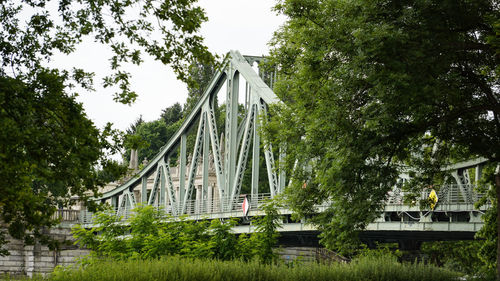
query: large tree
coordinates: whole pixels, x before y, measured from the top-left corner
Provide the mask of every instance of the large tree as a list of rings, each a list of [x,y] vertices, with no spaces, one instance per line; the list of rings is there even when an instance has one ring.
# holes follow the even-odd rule
[[[75,203],[71,201],[73,196],[78,196],[83,202],[91,195],[86,191],[97,192],[97,188],[105,183],[106,178],[114,178],[123,171],[117,163],[106,159],[108,152],[116,152],[117,147],[107,140],[114,133],[109,126],[101,133],[86,116],[81,105],[75,101],[74,96],[67,95],[64,91],[64,79],[55,71],[39,73],[31,83],[27,84],[18,79],[0,76],[0,122],[1,126],[0,137],[0,190],[2,195],[0,199],[0,213],[3,224],[14,238],[23,239],[28,243],[33,243],[35,238],[41,238],[42,242],[50,243],[42,234],[42,228],[51,226],[58,222],[51,216],[57,208],[63,208]],[[0,238],[5,236],[5,227],[0,232]],[[97,169],[98,163],[103,170]],[[0,254],[7,254],[4,249]]]
[[[352,243],[358,232],[379,215],[388,191],[396,184],[398,175],[404,166],[412,166],[414,179],[403,188],[418,191],[440,179],[439,166],[453,159],[483,156],[490,160],[491,165],[496,166],[500,158],[500,99],[497,68],[499,60],[498,49],[493,45],[495,36],[494,23],[499,18],[498,2],[489,0],[473,0],[436,1],[422,0],[386,1],[375,0],[351,1],[330,0],[324,1],[294,0],[281,0],[276,6],[276,10],[288,17],[283,27],[275,33],[270,63],[278,68],[278,77],[274,90],[284,103],[273,110],[273,118],[267,126],[267,135],[286,142],[286,158],[282,164],[292,179],[287,195],[297,213],[310,219],[323,230],[322,241],[331,248],[344,248]],[[328,208],[319,214],[314,207],[318,204],[328,204]]]
[[[33,242],[33,238],[42,237],[41,228],[56,223],[51,217],[55,209],[68,206],[70,196],[77,195],[83,200],[88,197],[86,191],[96,191],[98,186],[103,184],[103,174],[106,179],[114,178],[124,168],[106,159],[107,153],[114,152],[117,134],[109,125],[102,131],[98,130],[86,116],[80,104],[75,101],[77,85],[86,90],[94,90],[93,75],[75,65],[72,70],[55,70],[50,63],[54,53],[71,54],[82,40],[89,38],[111,49],[110,65],[111,73],[101,81],[104,87],[118,87],[114,99],[123,103],[132,103],[137,96],[129,82],[129,74],[121,67],[126,63],[141,64],[144,53],[165,64],[170,64],[180,79],[186,79],[187,64],[191,61],[211,62],[213,58],[202,42],[203,38],[196,34],[201,24],[206,18],[202,9],[194,4],[195,0],[180,1],[48,0],[6,0],[0,2],[0,141],[0,218],[12,236]],[[4,231],[0,230],[0,246],[4,243]],[[105,173],[96,172],[98,166],[105,169]]]

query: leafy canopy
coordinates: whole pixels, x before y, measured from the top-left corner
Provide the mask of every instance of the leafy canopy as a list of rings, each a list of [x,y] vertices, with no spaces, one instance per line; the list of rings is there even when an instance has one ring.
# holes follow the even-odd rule
[[[0,203],[1,220],[6,224],[11,235],[32,244],[36,236],[46,244],[50,242],[42,234],[41,228],[58,223],[52,215],[57,208],[68,207],[71,196],[77,196],[85,202],[89,195],[85,191],[97,192],[97,187],[112,179],[116,179],[127,168],[107,159],[108,153],[115,153],[120,141],[118,132],[111,129],[110,123],[100,132],[87,117],[80,104],[75,101],[75,89],[94,90],[94,75],[76,66],[71,71],[54,69],[50,63],[55,53],[69,54],[74,52],[79,43],[88,38],[111,49],[112,55],[109,60],[111,73],[101,81],[104,87],[118,87],[114,97],[116,101],[131,104],[138,96],[131,88],[128,73],[122,69],[126,63],[141,64],[144,53],[165,64],[170,64],[180,79],[185,80],[189,62],[211,63],[214,59],[202,42],[203,38],[196,34],[202,22],[207,21],[203,10],[192,0],[183,1],[45,0],[7,0],[0,3],[0,137],[0,189],[2,196]],[[131,146],[142,146],[141,139],[129,140]],[[0,231],[0,245],[5,243],[5,233]]]
[[[96,192],[99,185],[105,184],[106,177],[115,177],[123,171],[116,162],[107,160],[105,151],[116,152],[117,147],[107,139],[115,133],[108,127],[101,133],[86,116],[81,105],[75,101],[74,97],[66,95],[64,91],[64,78],[59,75],[57,71],[40,72],[33,83],[27,85],[18,79],[0,76],[0,122],[2,129],[0,133],[0,190],[2,195],[0,199],[0,209],[2,221],[8,226],[9,234],[18,239],[24,238],[26,242],[32,243],[34,237],[41,236],[41,227],[54,225],[56,221],[51,216],[56,209],[67,207],[72,204],[71,197],[76,195],[85,202],[90,195],[86,191]],[[106,176],[94,169],[99,163],[106,172]]]
[[[278,77],[274,90],[285,104],[274,108],[274,116],[265,129],[271,141],[283,141],[287,144],[285,160],[281,163],[293,180],[288,189],[288,197],[297,212],[320,226],[323,231],[323,241],[328,247],[348,249],[356,239],[355,232],[377,217],[387,193],[396,183],[398,174],[408,165],[414,169],[413,179],[404,188],[418,190],[435,182],[440,175],[438,167],[449,160],[483,156],[498,164],[500,141],[500,110],[498,76],[498,50],[489,43],[495,35],[494,23],[498,18],[498,5],[489,0],[433,1],[422,0],[390,1],[369,0],[359,1],[338,1],[282,0],[275,6],[276,10],[289,18],[283,27],[275,33],[270,63],[278,68]],[[328,208],[319,214],[315,209],[315,204],[328,204]]]
[[[19,1],[9,0],[0,2],[0,45],[1,75],[21,76],[28,81],[41,69],[46,68],[53,54],[57,52],[68,54],[73,52],[78,44],[87,36],[97,42],[110,47],[113,54],[109,61],[112,72],[102,80],[104,87],[118,86],[119,90],[115,95],[115,100],[124,103],[132,103],[138,95],[131,89],[129,81],[130,74],[122,69],[124,64],[129,63],[140,65],[145,53],[164,64],[170,64],[180,80],[185,81],[189,63],[195,61],[206,63],[213,61],[213,57],[202,43],[203,38],[197,34],[202,22],[207,20],[203,10],[195,4],[196,0],[178,1],[144,1],[134,0],[130,1],[94,0],[59,0]],[[93,89],[93,74],[76,67],[69,73],[65,73],[73,82],[87,89]]]

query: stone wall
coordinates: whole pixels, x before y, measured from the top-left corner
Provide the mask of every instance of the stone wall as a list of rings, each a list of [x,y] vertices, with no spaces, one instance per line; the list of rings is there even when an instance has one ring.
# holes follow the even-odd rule
[[[314,247],[281,247],[276,249],[275,254],[276,252],[285,263],[296,262],[302,263],[303,262],[314,262],[327,263],[338,262],[343,263],[349,260],[345,258],[332,251],[328,250],[324,248]]]
[[[286,262],[284,263],[295,262],[315,262],[316,260],[316,248],[312,247],[285,247],[281,248],[277,248],[276,253]]]
[[[49,235],[60,242],[60,249],[57,251],[51,251],[47,246],[43,246],[37,243],[35,245],[25,246],[22,241],[7,236],[9,243],[3,247],[11,252],[9,256],[0,257],[0,274],[21,275],[26,275],[31,276],[38,273],[44,274],[52,272],[56,266],[65,266],[73,264],[77,258],[88,254],[91,251],[84,249],[80,249],[73,244],[73,240],[69,226],[63,226],[48,230]]]

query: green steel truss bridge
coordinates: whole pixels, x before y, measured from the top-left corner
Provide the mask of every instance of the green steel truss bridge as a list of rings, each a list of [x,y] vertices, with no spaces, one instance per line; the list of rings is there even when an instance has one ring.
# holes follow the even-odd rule
[[[270,145],[261,145],[259,130],[262,116],[266,116],[267,106],[280,101],[271,89],[275,76],[258,71],[257,64],[262,58],[242,55],[236,51],[231,51],[220,70],[215,74],[203,95],[180,128],[155,157],[126,182],[106,192],[98,200],[115,206],[117,214],[127,218],[134,207],[140,203],[160,207],[173,217],[184,215],[193,220],[236,217],[242,218],[242,224],[233,229],[238,233],[253,232],[253,227],[246,218],[263,214],[259,208],[266,199],[274,197],[282,191],[286,184],[285,174],[275,169],[275,156]],[[443,167],[449,176],[447,181],[452,183],[440,187],[438,194],[439,201],[434,211],[422,210],[417,206],[412,207],[403,203],[403,194],[398,188],[389,193],[384,211],[376,221],[370,224],[364,233],[367,239],[383,240],[416,238],[422,240],[449,239],[470,239],[482,226],[481,216],[488,207],[474,209],[474,203],[483,195],[474,192],[472,178],[479,179],[486,159],[476,159]],[[312,225],[289,221],[291,210],[281,209],[287,219],[280,232],[290,234],[294,237],[311,238],[317,237],[317,231]],[[92,214],[84,211],[80,216],[80,223],[92,224]],[[244,197],[249,200],[249,211],[245,216],[242,207]],[[421,194],[423,200],[429,196],[429,190]],[[318,206],[319,212],[327,206]],[[409,177],[402,174],[401,181]]]

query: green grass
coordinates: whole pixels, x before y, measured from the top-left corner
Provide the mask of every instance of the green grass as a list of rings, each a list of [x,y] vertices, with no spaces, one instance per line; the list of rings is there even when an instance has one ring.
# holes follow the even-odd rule
[[[407,281],[414,280],[457,280],[460,274],[432,266],[419,264],[413,265],[399,263],[392,258],[380,258],[368,257],[360,259],[349,264],[343,264],[323,265],[311,263],[289,267],[285,265],[265,265],[255,262],[247,263],[236,261],[224,262],[212,260],[200,260],[175,257],[167,257],[160,260],[138,261],[108,261],[96,262],[85,267],[75,268],[58,269],[52,275],[45,277],[35,277],[34,280],[73,280],[77,281],[98,280],[111,280],[115,281],[124,280],[130,281],[135,280],[214,280],[236,280],[240,281],[251,280],[354,280],[403,280]]]

